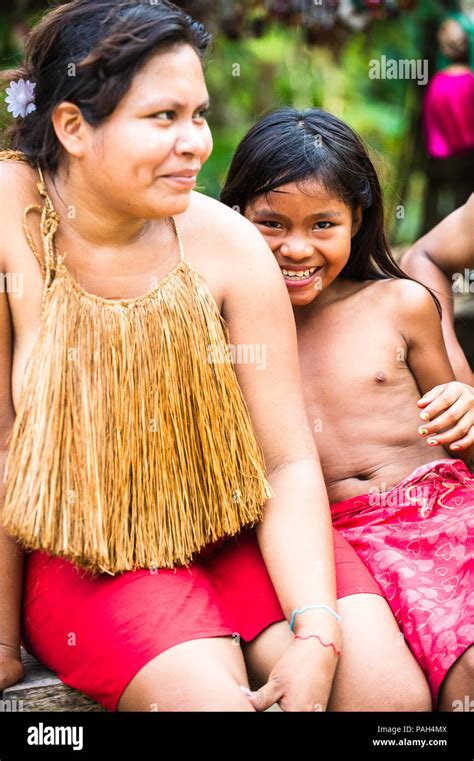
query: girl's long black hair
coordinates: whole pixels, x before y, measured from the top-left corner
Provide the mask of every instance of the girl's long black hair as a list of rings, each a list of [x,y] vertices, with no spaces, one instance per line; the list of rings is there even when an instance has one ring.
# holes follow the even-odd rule
[[[363,141],[347,124],[326,111],[316,108],[301,110],[288,107],[275,110],[264,116],[251,128],[240,142],[234,155],[220,197],[222,202],[244,214],[248,204],[258,197],[289,183],[301,184],[315,179],[354,210],[360,205],[363,214],[361,227],[352,240],[350,257],[340,275],[358,281],[400,278],[413,280],[398,266],[391,253],[384,229],[383,194],[377,174]],[[441,306],[435,295],[430,291],[440,314]]]

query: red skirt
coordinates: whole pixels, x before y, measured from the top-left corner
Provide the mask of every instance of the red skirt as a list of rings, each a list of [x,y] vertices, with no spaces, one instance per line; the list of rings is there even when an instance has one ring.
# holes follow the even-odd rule
[[[474,592],[472,583],[474,567],[474,478],[462,460],[447,458],[420,466],[387,492],[366,494],[331,505],[334,525],[351,544],[380,585],[407,642],[428,680],[435,706],[438,700],[440,687],[447,673],[456,661],[474,642]]]
[[[236,536],[212,543],[200,552],[192,564],[171,569],[141,569],[114,575],[104,574],[94,577],[63,558],[38,551],[25,552],[23,604],[21,622],[21,642],[24,648],[55,673],[63,682],[88,696],[110,711],[116,711],[120,696],[129,682],[148,662],[166,649],[185,641],[216,636],[232,636],[250,641],[271,624],[285,618],[262,557],[254,529],[246,529]],[[338,597],[363,593],[382,594],[381,590],[349,544],[335,530],[334,534]]]

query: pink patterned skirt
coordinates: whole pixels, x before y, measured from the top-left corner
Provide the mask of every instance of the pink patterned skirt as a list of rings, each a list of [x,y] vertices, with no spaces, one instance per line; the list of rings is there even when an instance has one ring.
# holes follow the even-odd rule
[[[331,505],[334,527],[348,540],[381,587],[408,644],[426,676],[436,705],[441,684],[449,669],[474,641],[474,590],[472,584],[472,572],[474,565],[474,478],[462,460],[442,459],[419,467],[394,487],[386,492],[373,492]]]

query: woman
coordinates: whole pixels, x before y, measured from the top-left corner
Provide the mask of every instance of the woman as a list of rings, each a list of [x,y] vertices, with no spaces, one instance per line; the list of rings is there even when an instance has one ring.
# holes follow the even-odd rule
[[[197,172],[211,152],[211,136],[204,116],[208,98],[201,65],[208,38],[203,29],[172,4],[75,1],[49,12],[30,38],[23,72],[27,84],[9,88],[11,104],[19,114],[11,134],[11,147],[23,151],[0,164],[4,239],[2,268],[24,273],[25,304],[8,295],[2,296],[3,336],[2,451],[8,453],[1,554],[1,664],[2,686],[20,678],[19,639],[64,680],[113,710],[261,710],[278,701],[283,710],[324,710],[328,703],[341,644],[329,510],[319,463],[304,410],[291,306],[271,253],[252,226],[212,199],[191,193]],[[204,361],[197,348],[224,349],[218,326],[222,315],[235,346],[266,347],[265,368],[238,362],[234,370],[243,396],[240,400],[228,362]],[[398,705],[425,710],[425,689],[395,683]],[[43,197],[41,234],[20,222],[23,208],[38,204],[38,190]],[[249,698],[247,670],[267,682],[256,699]],[[21,550],[11,535],[26,547],[24,596],[20,630]],[[247,408],[264,460],[267,485],[246,415]],[[334,708],[351,699],[341,682]],[[347,652],[357,649],[357,637],[347,628]],[[294,635],[280,655],[290,618]],[[255,536],[250,529],[269,493]],[[246,642],[245,657],[234,636],[238,632]],[[102,574],[79,576],[80,567]],[[43,533],[34,528],[45,519]],[[349,666],[340,673],[348,681]]]

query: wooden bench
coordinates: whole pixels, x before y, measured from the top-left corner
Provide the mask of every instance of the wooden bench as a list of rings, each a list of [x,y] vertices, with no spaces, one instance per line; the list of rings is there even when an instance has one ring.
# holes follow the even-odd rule
[[[3,711],[42,712],[46,711],[61,712],[105,712],[106,709],[83,694],[64,684],[58,677],[39,662],[21,647],[21,657],[25,670],[25,676],[22,681],[3,690],[0,694]]]
[[[3,711],[43,712],[47,711],[60,712],[106,712],[105,708],[78,691],[64,684],[58,677],[39,662],[21,647],[21,658],[25,668],[25,676],[22,681],[5,689],[0,695]],[[275,704],[266,710],[281,712],[281,708]]]

